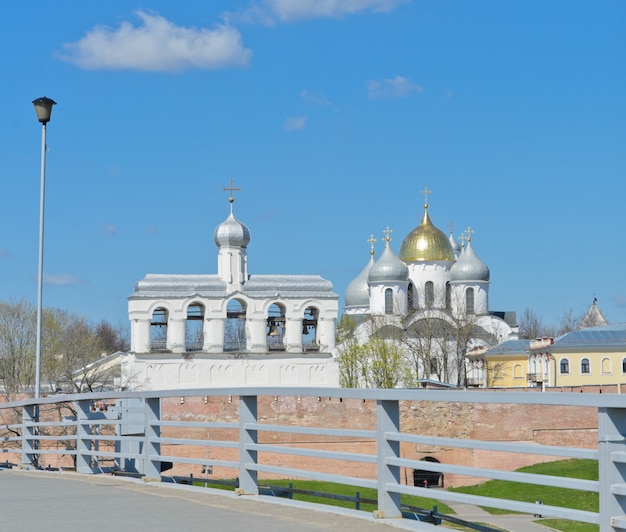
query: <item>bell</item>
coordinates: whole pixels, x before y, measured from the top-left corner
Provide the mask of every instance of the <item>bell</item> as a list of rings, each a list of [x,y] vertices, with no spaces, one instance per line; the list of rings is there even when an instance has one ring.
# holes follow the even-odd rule
[[[309,331],[307,325],[303,325],[302,334],[304,335],[308,335],[309,333]]]
[[[275,323],[271,323],[269,331],[268,336],[279,336],[280,334],[280,332],[277,325]]]

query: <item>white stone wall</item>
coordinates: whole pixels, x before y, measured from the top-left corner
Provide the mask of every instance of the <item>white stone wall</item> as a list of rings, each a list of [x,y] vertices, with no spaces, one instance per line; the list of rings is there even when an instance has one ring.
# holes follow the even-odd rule
[[[185,358],[181,356],[175,357],[165,354],[146,354],[142,355],[126,354],[122,364],[125,388],[135,390],[178,389],[206,387],[239,386],[323,386],[334,387],[339,386],[339,370],[336,357],[312,355],[242,355],[239,359],[235,356],[198,354]]]

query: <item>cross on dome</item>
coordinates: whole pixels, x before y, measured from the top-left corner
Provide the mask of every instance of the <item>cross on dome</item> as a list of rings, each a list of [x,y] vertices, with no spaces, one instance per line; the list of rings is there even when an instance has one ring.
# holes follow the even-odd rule
[[[466,236],[467,234],[467,241],[470,242],[471,242],[471,236],[474,232],[474,231],[469,225],[465,231]]]
[[[383,232],[385,235],[385,239],[384,237],[385,242],[389,243],[391,241],[391,237],[390,235],[392,232],[388,225]]]
[[[376,254],[375,253],[374,245],[377,240],[375,239],[373,234],[370,234],[370,239],[369,237],[368,241],[370,244],[370,254],[372,255]]]
[[[228,191],[230,192],[229,203],[233,203],[234,202],[234,198],[233,193],[235,191],[239,192],[242,190],[238,187],[233,187],[234,180],[230,178],[229,182],[230,186],[228,187],[223,187],[223,191]]]
[[[428,189],[428,187],[429,186],[425,185],[423,190],[420,193],[424,195],[424,208],[427,209],[428,207],[428,195],[432,193],[432,191]]]

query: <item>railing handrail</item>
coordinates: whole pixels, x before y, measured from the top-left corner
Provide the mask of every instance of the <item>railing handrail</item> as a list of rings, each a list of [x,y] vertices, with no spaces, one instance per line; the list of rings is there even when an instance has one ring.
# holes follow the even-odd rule
[[[400,494],[424,495],[424,487],[401,484],[400,468],[421,469],[438,473],[561,487],[560,478],[465,465],[425,462],[400,456],[400,443],[479,449],[492,452],[525,453],[550,456],[595,459],[599,462],[600,480],[568,479],[568,487],[600,494],[600,511],[596,513],[544,505],[541,514],[599,524],[602,530],[615,529],[626,520],[622,510],[626,496],[626,471],[617,465],[626,464],[626,403],[620,394],[515,392],[412,389],[349,389],[318,387],[233,387],[137,391],[112,391],[83,394],[55,395],[0,404],[0,410],[23,409],[23,422],[9,426],[21,429],[21,437],[7,437],[5,441],[21,441],[22,463],[36,463],[40,456],[64,454],[75,458],[77,472],[96,473],[94,465],[106,460],[141,462],[144,476],[160,480],[162,464],[170,462],[238,469],[241,494],[258,494],[257,473],[266,473],[378,488],[378,513],[384,517],[400,517]],[[596,408],[598,413],[598,445],[596,449],[449,438],[402,432],[400,425],[400,404],[404,401],[464,404],[481,403]],[[352,400],[375,401],[376,429],[371,431],[349,427],[326,427],[322,415],[317,426],[294,426],[258,422],[257,398],[271,396],[333,398]],[[179,398],[182,405],[187,397],[204,397],[204,402],[215,396],[228,397],[227,403],[237,402],[238,420],[207,422],[174,419],[162,420],[161,408],[163,399]],[[288,437],[277,446],[270,441],[259,442],[259,434],[285,433],[370,440],[376,447],[375,455],[341,451],[290,446]],[[313,460],[338,460],[377,465],[375,478],[359,478],[316,470],[302,461],[296,462],[296,468],[257,459],[263,452],[266,457],[278,454],[307,457]],[[528,502],[504,500],[450,492],[437,492],[437,498],[443,501],[456,501],[526,512],[533,506]],[[238,459],[205,458],[161,451],[162,446],[240,449]],[[62,422],[39,419],[40,406],[71,403],[76,415],[67,417]],[[162,433],[162,428],[189,427],[207,431],[202,439]],[[239,432],[235,440],[218,441],[208,437],[208,430],[214,428]],[[111,406],[110,412],[93,409],[104,400]],[[44,429],[75,431],[70,434],[45,434]],[[100,448],[100,444],[115,442],[115,450]],[[47,442],[56,441],[64,447],[46,448]],[[109,424],[116,434],[100,433]],[[67,441],[75,442],[75,448],[64,448]]]
[[[255,386],[241,387],[233,386],[229,387],[133,391],[112,391],[85,393],[49,395],[38,399],[30,398],[0,404],[0,408],[12,408],[30,405],[40,405],[87,400],[98,401],[108,399],[199,397],[230,396],[234,397],[249,396],[313,396],[348,399],[383,400],[474,403],[524,404],[560,406],[580,406],[600,408],[623,408],[625,403],[623,394],[602,394],[566,392],[560,393],[548,393],[531,391],[517,392],[469,390],[395,389],[362,389],[327,387],[279,387]]]

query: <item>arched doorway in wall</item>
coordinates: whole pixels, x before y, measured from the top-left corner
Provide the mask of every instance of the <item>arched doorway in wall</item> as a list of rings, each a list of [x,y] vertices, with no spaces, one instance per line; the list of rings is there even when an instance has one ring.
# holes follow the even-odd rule
[[[302,340],[303,350],[306,351],[318,351],[320,348],[317,333],[319,310],[314,307],[307,307],[305,310],[303,320]]]
[[[444,478],[443,473],[420,469],[413,469],[413,480],[414,486],[427,487],[431,487],[435,486],[440,487],[444,487]],[[420,461],[435,463],[440,463],[440,461],[433,457],[428,456],[421,459]]]
[[[168,320],[169,314],[167,309],[163,307],[158,307],[153,311],[150,326],[150,348],[151,352],[162,352],[167,350],[167,336]]]
[[[285,308],[281,305],[274,303],[269,307],[268,311],[267,324],[266,329],[268,350],[275,351],[285,351],[284,337],[286,321],[285,316]]]
[[[246,312],[247,308],[245,302],[235,299],[228,301],[227,310],[227,317],[224,330],[224,352],[241,352],[246,351],[247,347],[246,328]]]
[[[205,307],[201,303],[193,302],[187,308],[187,315],[185,325],[185,349],[187,352],[202,351],[204,342],[204,321]]]

